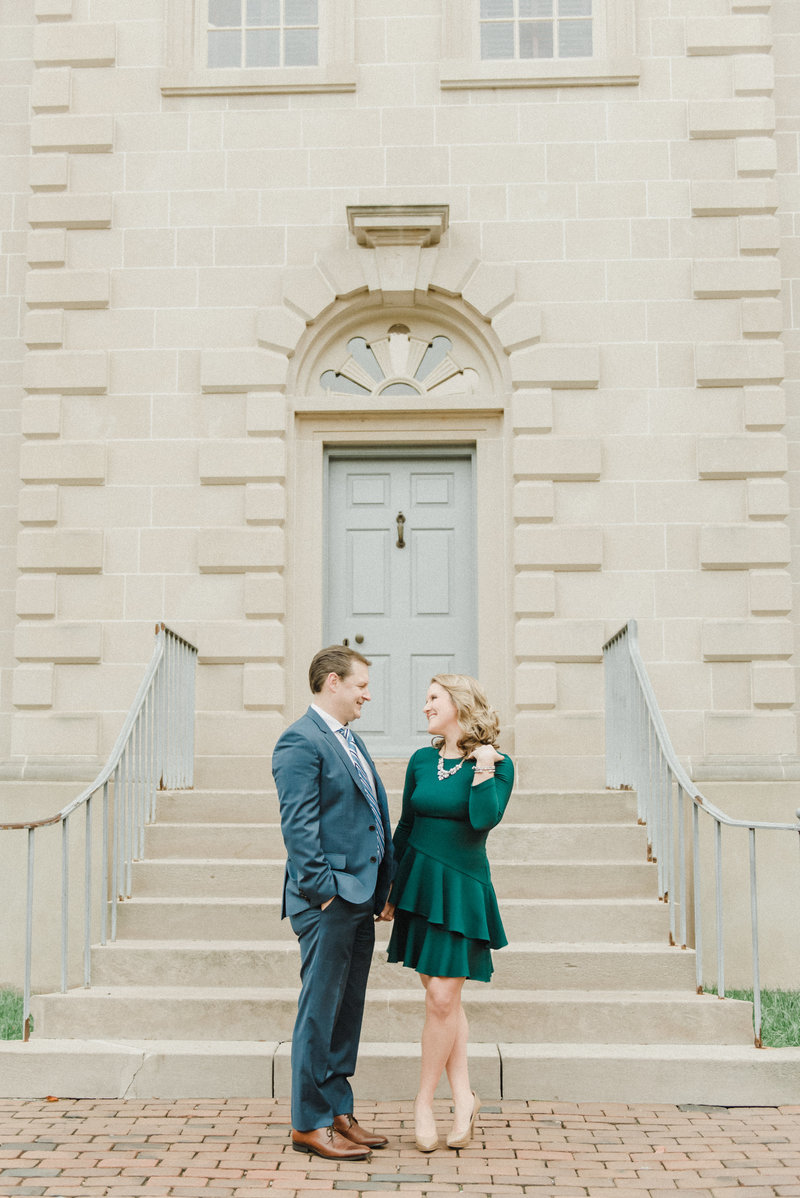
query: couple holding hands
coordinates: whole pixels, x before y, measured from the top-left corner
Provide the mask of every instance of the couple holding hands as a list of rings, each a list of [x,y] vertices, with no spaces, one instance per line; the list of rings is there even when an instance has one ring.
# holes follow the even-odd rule
[[[308,671],[313,700],[306,713],[280,736],[272,757],[287,856],[282,916],[288,916],[301,948],[301,987],[292,1041],[291,1135],[294,1149],[334,1160],[361,1160],[388,1143],[386,1138],[361,1126],[354,1117],[350,1078],[355,1071],[376,921],[393,921],[387,959],[417,970],[426,991],[419,1089],[414,1103],[416,1145],[427,1153],[440,1146],[433,1110],[434,1091],[446,1071],[453,1098],[454,1121],[445,1143],[453,1149],[469,1145],[480,1103],[470,1084],[467,1059],[468,1027],[460,996],[465,979],[491,980],[491,950],[507,944],[490,876],[485,846],[488,831],[499,823],[511,794],[514,771],[511,759],[496,749],[499,721],[476,680],[463,675],[442,674],[432,678],[423,707],[433,745],[415,751],[408,764],[400,819],[392,837],[385,790],[365,745],[349,728],[369,698],[369,661],[352,648],[336,644],[317,652]]]

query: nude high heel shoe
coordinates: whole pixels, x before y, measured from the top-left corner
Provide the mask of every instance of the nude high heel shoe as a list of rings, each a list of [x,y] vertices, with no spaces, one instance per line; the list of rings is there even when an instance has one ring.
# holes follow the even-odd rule
[[[480,1100],[475,1092],[472,1090],[473,1100],[473,1107],[469,1123],[466,1129],[462,1132],[458,1132],[454,1127],[448,1136],[446,1141],[448,1148],[455,1149],[467,1147],[473,1138],[474,1126],[476,1118],[481,1106]]]
[[[426,1136],[420,1131],[416,1105],[416,1102],[414,1107],[415,1121],[415,1143],[418,1150],[425,1153],[433,1152],[439,1145],[440,1141],[434,1124],[434,1134]]]

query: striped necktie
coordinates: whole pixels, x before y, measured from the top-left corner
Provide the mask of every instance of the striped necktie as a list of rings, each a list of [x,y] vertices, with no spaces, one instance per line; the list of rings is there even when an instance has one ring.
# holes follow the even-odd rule
[[[358,752],[355,740],[351,731],[347,726],[343,726],[339,731],[342,735],[374,817],[378,846],[378,859],[382,860],[385,849],[385,839],[381,813],[374,787]]]

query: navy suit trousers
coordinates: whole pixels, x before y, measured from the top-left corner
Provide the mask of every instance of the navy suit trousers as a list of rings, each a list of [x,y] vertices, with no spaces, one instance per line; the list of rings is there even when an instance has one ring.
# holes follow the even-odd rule
[[[324,911],[317,907],[309,908],[290,917],[292,928],[298,938],[301,958],[301,988],[292,1040],[291,1061],[292,1076],[291,1107],[292,1128],[299,1131],[308,1131],[331,1125],[335,1115],[353,1113],[353,1095],[349,1080],[355,1071],[364,1007],[366,986],[375,943],[374,900],[356,905],[337,895]]]

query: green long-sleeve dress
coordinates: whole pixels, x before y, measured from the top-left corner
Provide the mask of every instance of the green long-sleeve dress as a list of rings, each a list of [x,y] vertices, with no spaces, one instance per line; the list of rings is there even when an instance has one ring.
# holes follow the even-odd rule
[[[501,821],[513,787],[514,767],[508,755],[496,763],[496,773],[473,787],[473,762],[467,760],[459,771],[441,780],[437,776],[438,750],[430,746],[414,752],[407,767],[401,815],[393,839],[398,866],[390,898],[396,909],[387,958],[430,976],[470,978],[489,982],[493,969],[490,949],[507,945],[485,851],[488,832]],[[445,759],[444,768],[456,767],[459,759]]]

